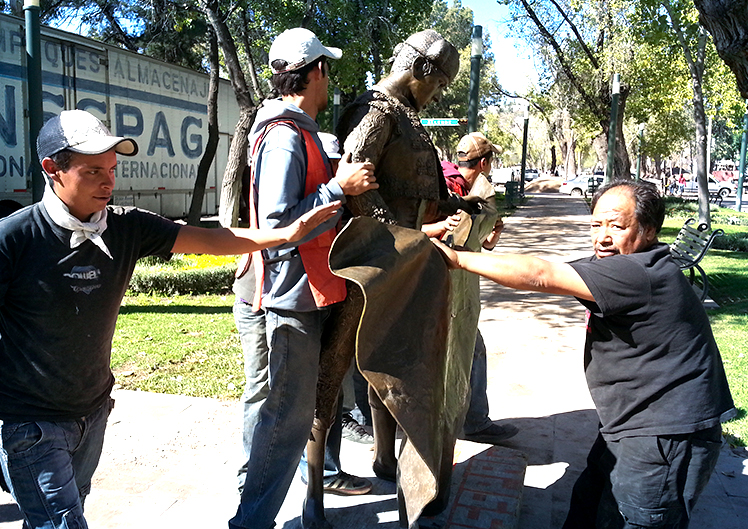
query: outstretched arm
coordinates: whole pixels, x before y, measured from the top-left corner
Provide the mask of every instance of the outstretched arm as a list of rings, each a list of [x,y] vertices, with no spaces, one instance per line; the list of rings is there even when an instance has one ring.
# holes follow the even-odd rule
[[[187,253],[225,255],[235,255],[248,253],[285,243],[297,241],[301,239],[322,223],[333,217],[341,205],[340,200],[312,209],[288,226],[274,229],[262,229],[230,228],[210,229],[187,226],[181,227],[176,240],[172,249],[172,253]]]
[[[594,297],[585,283],[573,267],[566,263],[557,263],[544,260],[536,257],[523,255],[501,255],[453,250],[441,243],[432,239],[433,243],[442,253],[445,260],[450,268],[462,269],[476,273],[497,283],[515,289],[566,295],[571,295],[585,300],[594,301]]]

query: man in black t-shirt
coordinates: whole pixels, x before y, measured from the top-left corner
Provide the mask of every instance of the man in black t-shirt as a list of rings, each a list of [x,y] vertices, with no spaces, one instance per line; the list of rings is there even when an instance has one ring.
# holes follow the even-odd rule
[[[510,288],[575,296],[587,309],[587,335],[584,357],[585,374],[600,420],[600,433],[588,457],[588,465],[575,485],[565,529],[651,527],[681,529],[687,527],[695,502],[707,483],[718,457],[721,440],[721,422],[736,415],[722,363],[705,311],[683,274],[670,256],[669,247],[656,239],[666,215],[664,202],[651,183],[618,180],[598,191],[592,202],[591,235],[595,256],[570,263],[556,263],[525,255],[497,255],[454,251],[436,242],[451,266],[475,272]]]
[[[300,239],[336,213],[339,201],[314,209],[287,227],[275,229],[211,229],[183,226],[138,208],[107,206],[113,194],[117,154],[136,155],[138,145],[131,139],[113,136],[97,118],[83,110],[70,110],[50,119],[41,129],[37,143],[40,162],[49,181],[42,200],[0,220],[0,465],[4,480],[24,516],[24,528],[87,527],[82,507],[101,453],[106,422],[114,401],[109,397],[115,380],[110,369],[111,344],[119,308],[137,260],[142,256],[181,253],[241,254]]]

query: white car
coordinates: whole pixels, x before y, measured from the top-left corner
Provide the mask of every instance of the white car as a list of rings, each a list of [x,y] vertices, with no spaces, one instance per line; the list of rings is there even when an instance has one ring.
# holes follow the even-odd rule
[[[708,176],[708,188],[710,194],[718,194],[721,198],[725,198],[736,193],[735,185],[728,181],[719,181],[711,176]],[[684,192],[687,193],[698,193],[698,183],[696,178],[694,175],[693,179],[686,181]]]
[[[604,178],[603,176],[596,176],[582,175],[570,180],[565,181],[560,185],[559,192],[571,195],[572,196],[587,196],[590,192],[590,183],[594,182],[596,188],[603,184]]]

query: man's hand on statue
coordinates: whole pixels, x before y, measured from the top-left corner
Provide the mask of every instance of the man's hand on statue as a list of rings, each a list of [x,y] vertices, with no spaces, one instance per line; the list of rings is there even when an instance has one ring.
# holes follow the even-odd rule
[[[300,240],[318,226],[333,217],[341,206],[341,201],[334,201],[334,202],[316,207],[303,215],[293,223],[285,228],[288,232],[288,241],[292,242]]]
[[[460,268],[459,263],[459,254],[455,251],[436,239],[432,238],[431,241],[436,247],[440,252],[447,265],[450,269],[456,269]]]
[[[352,196],[357,196],[367,191],[377,189],[379,186],[374,175],[374,165],[370,162],[363,162],[351,163],[351,153],[345,153],[340,161],[336,175],[334,178],[341,187],[345,195]]]

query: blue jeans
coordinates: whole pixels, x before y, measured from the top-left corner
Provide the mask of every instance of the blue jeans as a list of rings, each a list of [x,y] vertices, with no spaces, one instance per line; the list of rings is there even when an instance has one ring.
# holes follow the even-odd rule
[[[479,432],[492,424],[489,414],[489,405],[487,395],[487,354],[485,342],[479,329],[477,333],[471,370],[470,379],[470,385],[471,389],[469,405],[463,428],[464,434],[473,434]]]
[[[2,445],[0,461],[5,479],[25,519],[24,529],[71,529],[88,528],[83,513],[83,504],[91,486],[91,479],[98,464],[102,449],[106,422],[115,401],[108,399],[101,407],[90,415],[76,420],[52,422],[4,422],[1,427]]]
[[[251,455],[253,433],[260,416],[260,410],[269,392],[268,350],[266,332],[265,313],[262,309],[256,312],[242,298],[237,298],[233,307],[233,311],[235,322],[242,346],[244,358],[245,388],[241,398],[243,409],[243,429],[242,433],[243,453],[243,462],[237,472],[239,492],[243,490],[247,469],[247,463]],[[340,471],[340,448],[342,432],[341,417],[342,410],[339,411],[328,435],[325,453],[325,466],[324,473],[325,477],[337,475]],[[307,470],[306,451],[304,451],[299,466],[304,482],[307,478]]]
[[[240,337],[244,358],[245,388],[241,398],[243,410],[243,424],[242,437],[244,461],[237,473],[239,491],[243,490],[247,469],[247,462],[251,454],[253,433],[260,416],[260,410],[269,392],[268,351],[266,333],[265,314],[264,310],[253,311],[252,306],[237,298],[233,307],[233,312],[236,326]]]
[[[318,311],[301,312],[267,309],[265,315],[266,333],[269,350],[269,391],[259,411],[259,416],[253,431],[251,446],[251,456],[247,464],[247,476],[236,515],[229,522],[230,529],[247,528],[268,529],[274,526],[274,520],[282,504],[294,475],[310,432],[313,419],[321,342],[323,328],[331,310],[327,308]]]
[[[680,435],[631,437],[607,442],[599,435],[588,456],[587,466],[573,487],[570,510],[563,529],[631,529],[638,528],[683,529],[688,527],[692,511],[699,496],[706,486],[717,461],[721,445],[721,426],[716,426],[708,429]]]

